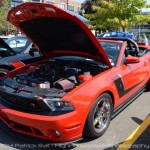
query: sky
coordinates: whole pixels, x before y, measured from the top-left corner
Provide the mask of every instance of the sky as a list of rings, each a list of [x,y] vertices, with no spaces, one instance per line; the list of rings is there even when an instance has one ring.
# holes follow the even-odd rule
[[[148,3],[150,3],[150,0],[147,0]]]
[[[82,3],[86,0],[75,0]],[[150,0],[149,0],[149,1],[150,1]]]

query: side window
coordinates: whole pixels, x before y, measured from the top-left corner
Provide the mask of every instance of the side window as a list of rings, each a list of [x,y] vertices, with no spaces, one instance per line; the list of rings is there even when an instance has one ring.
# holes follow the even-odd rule
[[[13,40],[8,43],[11,48],[16,48],[17,46],[17,44],[15,40]]]

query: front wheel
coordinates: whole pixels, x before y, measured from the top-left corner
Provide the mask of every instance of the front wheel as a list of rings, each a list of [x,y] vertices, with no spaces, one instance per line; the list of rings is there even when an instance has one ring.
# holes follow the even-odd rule
[[[110,123],[111,117],[113,110],[112,100],[111,96],[107,93],[103,93],[103,94],[98,97],[98,98],[94,103],[88,115],[85,125],[84,129],[83,134],[85,137],[93,138],[97,138],[104,134],[104,133],[108,127]]]

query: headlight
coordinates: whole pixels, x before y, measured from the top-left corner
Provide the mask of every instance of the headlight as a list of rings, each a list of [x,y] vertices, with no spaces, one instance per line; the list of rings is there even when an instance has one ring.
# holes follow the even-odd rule
[[[54,99],[56,98],[52,99],[47,98],[45,99],[44,100],[44,101],[47,105],[52,111],[73,111],[74,109],[73,105],[69,102],[65,101],[61,101],[60,99]]]

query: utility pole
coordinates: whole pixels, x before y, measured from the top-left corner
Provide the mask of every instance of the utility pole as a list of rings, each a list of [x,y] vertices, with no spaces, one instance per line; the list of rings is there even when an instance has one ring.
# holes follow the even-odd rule
[[[68,10],[69,0],[64,0],[67,6],[67,10]]]
[[[68,11],[68,0],[66,0],[67,8]]]

